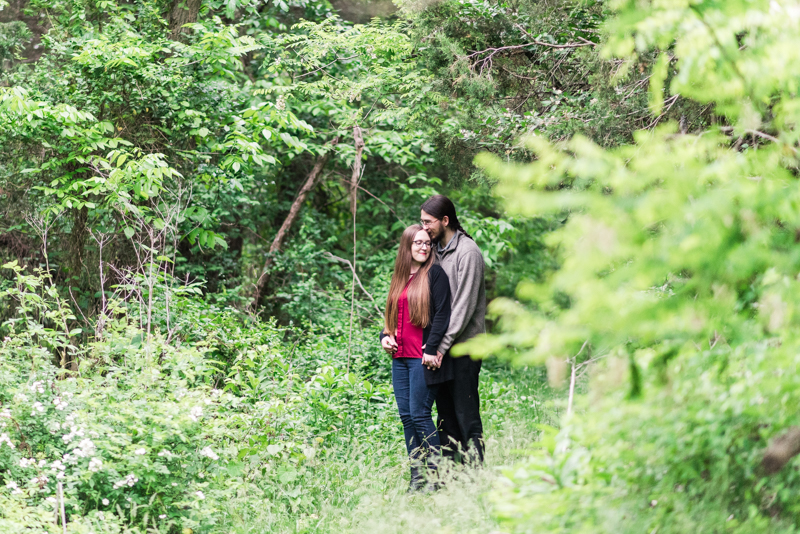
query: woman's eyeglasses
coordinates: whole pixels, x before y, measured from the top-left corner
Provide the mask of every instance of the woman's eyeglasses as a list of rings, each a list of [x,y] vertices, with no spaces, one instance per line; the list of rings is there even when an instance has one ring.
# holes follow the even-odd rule
[[[427,248],[431,248],[432,244],[431,241],[414,240],[413,243],[416,246],[422,248],[423,246]]]

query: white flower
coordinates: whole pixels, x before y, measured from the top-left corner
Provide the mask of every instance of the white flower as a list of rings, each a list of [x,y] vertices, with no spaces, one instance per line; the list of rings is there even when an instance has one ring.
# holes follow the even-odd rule
[[[41,394],[45,391],[43,382],[41,381],[36,381],[29,386],[29,390],[33,393],[37,393],[37,392]]]
[[[25,468],[33,466],[36,464],[36,460],[32,458],[27,459],[25,458],[21,458],[19,464],[21,468]]]
[[[68,403],[65,401],[60,397],[56,397],[53,401],[53,403],[55,406],[56,410],[60,411],[64,409],[68,406]]]
[[[45,410],[44,406],[40,402],[36,401],[32,406],[32,409],[31,416],[35,416],[37,411],[42,414]]]
[[[62,471],[66,469],[66,467],[60,460],[56,460],[51,463],[51,468],[54,470],[60,470]]]
[[[47,482],[49,481],[48,477],[44,475],[39,475],[41,476],[36,477],[31,480],[31,484],[35,485],[48,483]]]
[[[117,489],[126,485],[132,487],[139,479],[135,475],[131,473],[125,477],[125,479],[116,482],[112,488]]]
[[[1,447],[3,443],[5,443],[9,446],[8,447],[13,449],[15,448],[9,437],[7,433],[2,433],[4,434],[0,434],[0,445]]]
[[[179,485],[178,484],[174,482],[170,485],[175,486]]]
[[[95,444],[89,439],[87,438],[80,441],[78,445],[72,452],[76,458],[82,458],[89,457],[95,450]]]
[[[200,456],[208,457],[210,459],[215,461],[219,459],[218,455],[208,446],[207,446],[200,451]]]
[[[165,457],[170,458],[175,455],[172,454],[171,451],[165,449],[161,451],[158,454],[159,457]]]
[[[147,452],[145,448],[138,448],[140,449],[137,449],[133,452],[137,455],[143,455]]]
[[[65,477],[65,473],[61,472],[58,472],[56,476],[57,479],[64,479]]]
[[[12,495],[17,494],[23,494],[22,490],[19,489],[17,484],[16,482],[12,480],[8,480],[6,483],[6,488],[10,490],[11,490]]]
[[[102,467],[102,460],[99,458],[95,457],[91,459],[88,467],[89,471],[95,472],[99,471]]]
[[[103,498],[105,499],[102,499],[102,503],[104,506],[108,506],[110,502],[107,498]]]
[[[159,517],[159,519],[164,519],[168,516],[165,514],[161,514],[157,517]]]
[[[0,418],[6,418],[10,419],[11,417],[11,413],[9,409],[8,408],[4,408],[1,412],[0,410]]]
[[[197,497],[201,500],[205,499],[205,497],[202,491],[198,491],[195,493]]]
[[[106,520],[103,512],[99,512],[97,515],[98,519],[100,519],[102,521]]]
[[[38,463],[38,467],[41,468],[45,467],[47,462],[45,461],[47,460],[40,460]]]
[[[57,499],[56,498],[51,496],[51,497],[46,498],[45,501],[51,503],[51,504],[55,504],[57,503]]]
[[[196,422],[201,416],[202,418],[203,412],[202,407],[198,406],[192,408],[189,415],[190,419],[191,419]]]

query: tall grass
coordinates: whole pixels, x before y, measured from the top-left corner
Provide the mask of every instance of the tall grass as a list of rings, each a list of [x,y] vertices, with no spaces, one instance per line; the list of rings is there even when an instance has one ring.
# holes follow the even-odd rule
[[[260,500],[255,495],[242,495],[230,503],[230,531],[238,534],[263,533],[402,533],[431,532],[461,534],[499,532],[498,524],[493,517],[489,494],[502,466],[510,466],[520,459],[537,439],[539,423],[553,424],[555,419],[553,396],[540,370],[513,369],[488,361],[480,378],[487,453],[485,465],[480,468],[448,465],[442,471],[443,488],[435,492],[408,493],[408,465],[399,422],[394,442],[375,442],[366,437],[337,445],[313,461],[303,490],[314,504],[311,511],[295,512],[287,507]]]

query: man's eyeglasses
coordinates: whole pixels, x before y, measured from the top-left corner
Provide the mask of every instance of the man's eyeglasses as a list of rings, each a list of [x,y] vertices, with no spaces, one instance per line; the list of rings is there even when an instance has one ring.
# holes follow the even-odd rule
[[[420,225],[424,228],[426,228],[432,225],[434,222],[440,220],[438,219],[433,219],[431,220],[420,220]]]
[[[423,246],[427,248],[431,248],[432,244],[431,241],[414,240],[413,243],[416,246],[422,248]]]

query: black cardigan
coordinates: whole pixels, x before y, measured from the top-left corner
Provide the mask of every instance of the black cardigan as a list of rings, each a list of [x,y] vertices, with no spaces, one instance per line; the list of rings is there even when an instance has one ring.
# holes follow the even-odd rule
[[[429,323],[423,330],[423,336],[424,354],[435,356],[440,343],[449,325],[451,310],[451,298],[449,280],[443,268],[438,265],[434,264],[428,272],[428,276],[430,295]],[[442,365],[439,369],[433,370],[425,369],[426,384],[433,385],[452,380],[453,376],[449,353],[443,357]],[[380,341],[388,335],[382,331],[380,335]]]

